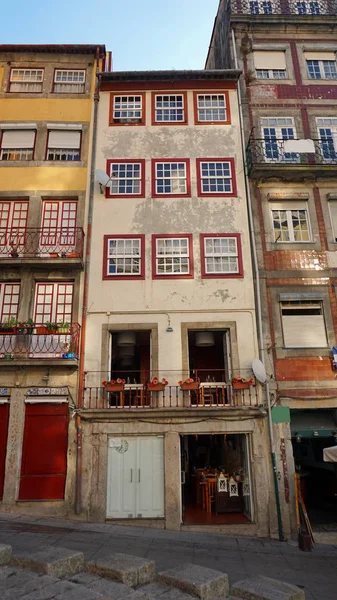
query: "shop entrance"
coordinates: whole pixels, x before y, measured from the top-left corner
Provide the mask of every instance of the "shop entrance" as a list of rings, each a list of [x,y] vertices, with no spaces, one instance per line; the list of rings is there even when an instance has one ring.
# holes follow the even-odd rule
[[[323,462],[323,449],[337,444],[333,433],[337,433],[334,411],[322,410],[291,411],[291,421],[292,439],[295,467],[299,475],[301,492],[312,525],[316,531],[337,530],[337,467],[336,463]]]
[[[181,437],[182,490],[183,524],[221,524],[244,523],[250,522],[253,518],[252,511],[252,494],[249,452],[248,436],[243,434],[224,434],[204,435],[194,434]]]

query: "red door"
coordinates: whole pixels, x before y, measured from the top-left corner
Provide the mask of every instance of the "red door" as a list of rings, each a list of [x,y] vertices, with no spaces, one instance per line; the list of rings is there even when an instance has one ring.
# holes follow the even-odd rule
[[[68,407],[67,403],[57,404],[47,404],[26,404],[26,410],[23,442],[19,500],[62,500],[64,495],[67,467],[68,425]]]
[[[9,404],[0,404],[0,500],[2,499],[4,482],[5,470],[6,451],[7,445],[8,424],[9,416]]]

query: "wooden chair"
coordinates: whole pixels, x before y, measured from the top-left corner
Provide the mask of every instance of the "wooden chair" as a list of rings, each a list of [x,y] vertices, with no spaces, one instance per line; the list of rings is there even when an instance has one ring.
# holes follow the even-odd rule
[[[215,499],[217,482],[217,478],[215,477],[208,477],[207,480],[208,488],[207,492],[208,490],[207,497],[208,495],[207,508],[207,512],[211,513],[212,511],[212,503],[215,503]]]

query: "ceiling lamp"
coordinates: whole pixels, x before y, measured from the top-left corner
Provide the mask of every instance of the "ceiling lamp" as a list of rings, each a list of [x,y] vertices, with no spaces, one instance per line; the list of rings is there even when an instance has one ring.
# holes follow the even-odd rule
[[[118,333],[117,345],[120,346],[134,346],[136,343],[136,336],[134,332],[130,331],[131,332],[123,332],[119,334]]]
[[[197,332],[196,334],[195,341],[195,345],[199,347],[210,347],[214,345],[215,343],[214,336],[213,332],[209,332],[203,331],[205,332]]]
[[[118,353],[120,357],[132,357],[134,354],[135,346],[131,345],[129,346],[120,346]]]

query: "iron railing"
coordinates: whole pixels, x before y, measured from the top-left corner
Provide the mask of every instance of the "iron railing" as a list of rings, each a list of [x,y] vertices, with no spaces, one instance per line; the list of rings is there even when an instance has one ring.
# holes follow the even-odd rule
[[[306,17],[325,16],[337,16],[337,0],[229,0],[232,15],[249,15],[253,17],[285,15],[292,15]]]
[[[337,152],[334,147],[333,140],[326,140],[316,139],[312,140],[314,144],[314,152],[304,152],[299,153],[286,151],[285,144],[290,141],[277,138],[257,138],[250,136],[247,146],[246,153],[248,170],[250,173],[254,166],[261,165],[283,165],[288,167],[295,166],[308,165],[312,166],[317,165],[322,166],[337,165]]]
[[[24,259],[39,258],[43,259],[58,258],[62,259],[71,258],[83,258],[84,236],[83,228],[26,228],[14,227],[12,228],[0,228],[0,260],[4,258],[19,258]]]
[[[26,359],[77,359],[79,350],[80,325],[76,323],[65,327],[53,330],[44,326],[23,326],[11,327],[6,324],[0,324],[0,357],[1,361],[12,361]]]

